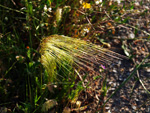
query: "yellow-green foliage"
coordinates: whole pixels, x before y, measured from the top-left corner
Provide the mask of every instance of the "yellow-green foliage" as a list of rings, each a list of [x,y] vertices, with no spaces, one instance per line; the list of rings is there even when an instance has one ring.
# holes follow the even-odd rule
[[[41,46],[40,52],[41,56],[41,63],[43,64],[47,71],[50,77],[51,81],[53,81],[59,73],[58,74],[58,70],[60,70],[64,73],[61,76],[68,74],[74,73],[73,70],[72,71],[73,68],[78,66],[78,68],[85,68],[93,70],[93,65],[100,65],[104,63],[108,63],[108,64],[117,59],[119,59],[120,55],[109,50],[103,48],[94,44],[86,42],[86,41],[61,35],[52,35],[43,39],[40,46]],[[69,71],[71,71],[73,72],[69,72]]]

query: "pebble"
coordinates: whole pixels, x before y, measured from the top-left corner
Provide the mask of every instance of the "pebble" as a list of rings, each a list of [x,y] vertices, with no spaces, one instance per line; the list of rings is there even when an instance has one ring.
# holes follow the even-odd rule
[[[135,37],[136,36],[132,33],[131,32],[128,36],[129,38],[134,39]]]
[[[113,91],[116,89],[114,88],[109,89]]]
[[[119,68],[122,63],[121,61],[118,61],[117,65]]]
[[[116,83],[113,83],[113,87],[116,87]]]
[[[121,85],[119,84],[121,83],[117,83],[117,86]]]
[[[136,106],[132,105],[132,107],[135,111],[136,110]]]
[[[123,78],[121,77],[118,78],[120,79],[118,80],[123,81]]]
[[[149,7],[147,6],[142,6],[146,9],[149,10]]]
[[[125,36],[120,37],[123,39],[127,39],[127,37]]]
[[[114,82],[110,81],[110,83],[108,79],[109,84],[112,84]]]
[[[146,73],[147,72],[150,72],[150,68],[145,68]]]
[[[136,101],[139,101],[139,99],[135,98]]]
[[[117,70],[115,69],[112,70],[114,71],[112,72],[117,73]]]
[[[107,108],[107,110],[111,108],[109,107],[105,107],[106,110]]]
[[[111,111],[109,109],[107,113],[111,113]]]
[[[116,37],[119,39],[121,39],[121,37],[119,36]]]

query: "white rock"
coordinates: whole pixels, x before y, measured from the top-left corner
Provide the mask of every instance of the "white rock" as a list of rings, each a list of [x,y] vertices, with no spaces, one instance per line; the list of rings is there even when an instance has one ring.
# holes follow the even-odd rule
[[[132,33],[128,35],[129,38],[134,39],[135,37],[136,36]]]
[[[133,105],[132,107],[135,111],[136,108],[137,107]]]
[[[150,68],[145,68],[146,73],[147,72],[150,72]]]
[[[115,69],[112,70],[114,71],[112,72],[117,73],[117,70]]]

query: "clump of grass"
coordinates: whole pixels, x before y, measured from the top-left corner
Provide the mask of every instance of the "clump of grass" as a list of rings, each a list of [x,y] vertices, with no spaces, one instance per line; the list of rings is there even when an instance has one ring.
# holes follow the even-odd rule
[[[126,58],[126,57],[109,50],[102,47],[83,40],[66,36],[62,35],[52,35],[47,37],[45,37],[41,42],[40,47],[40,51],[41,56],[40,60],[42,64],[45,68],[48,74],[48,78],[49,84],[56,84],[57,86],[62,88],[62,90],[58,92],[62,95],[57,97],[62,97],[62,98],[57,100],[63,100],[64,98],[73,102],[74,100],[77,101],[79,94],[86,86],[82,84],[81,86],[79,82],[75,82],[76,78],[77,78],[76,75],[80,76],[77,70],[84,72],[91,72],[94,74],[101,71],[99,71],[100,67],[105,68],[105,64],[111,65],[113,63],[117,63],[117,61],[123,59],[121,58]],[[57,92],[54,93],[57,94]]]
[[[56,75],[59,75],[59,70],[63,70],[64,75],[67,72],[70,74],[68,71],[72,71],[74,74],[72,66],[73,67],[80,68],[95,71],[95,66],[97,66],[99,67],[100,65],[105,63],[110,64],[114,62],[114,63],[118,60],[122,60],[120,59],[125,57],[106,49],[94,44],[88,42],[83,40],[72,38],[67,36],[59,35],[52,35],[48,37],[47,37],[42,40],[40,52],[41,56],[41,63],[43,64],[47,71],[49,75],[51,80],[49,81],[57,80]]]

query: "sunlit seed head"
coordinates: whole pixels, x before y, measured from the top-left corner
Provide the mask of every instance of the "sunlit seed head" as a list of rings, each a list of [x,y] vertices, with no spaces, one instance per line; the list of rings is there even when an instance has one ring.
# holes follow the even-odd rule
[[[44,5],[44,11],[47,12],[47,5]]]

